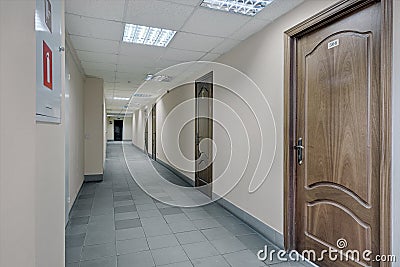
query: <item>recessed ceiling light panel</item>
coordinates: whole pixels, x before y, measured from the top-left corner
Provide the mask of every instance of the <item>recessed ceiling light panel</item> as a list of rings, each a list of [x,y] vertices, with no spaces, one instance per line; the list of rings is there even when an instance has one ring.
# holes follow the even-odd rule
[[[133,43],[156,46],[166,47],[172,39],[176,33],[176,31],[165,29],[151,27],[139,25],[131,24],[125,24],[123,39],[124,42]]]
[[[113,97],[114,100],[120,100],[127,101],[131,99],[128,97]]]
[[[260,1],[254,0],[203,0],[201,6],[209,8],[223,11],[228,12],[241,14],[250,16],[254,16],[274,0],[258,0]]]

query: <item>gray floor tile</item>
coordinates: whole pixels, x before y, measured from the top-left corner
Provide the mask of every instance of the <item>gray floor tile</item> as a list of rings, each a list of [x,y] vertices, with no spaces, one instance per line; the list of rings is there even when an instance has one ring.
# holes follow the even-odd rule
[[[87,261],[83,261],[80,263],[80,267],[117,267],[117,261],[116,257],[106,257],[108,258],[104,258],[93,260]]]
[[[71,226],[80,225],[88,224],[89,220],[89,216],[85,216],[83,217],[75,217],[70,219],[70,222]]]
[[[238,238],[232,237],[234,238],[220,239],[210,241],[213,246],[222,254],[224,254],[238,251],[247,249],[248,248],[237,239]]]
[[[65,245],[67,248],[72,247],[81,247],[83,246],[86,234],[84,232],[83,234],[71,235],[66,235],[65,238]]]
[[[189,221],[184,221],[180,222],[170,223],[169,226],[173,232],[173,233],[177,233],[191,231],[197,230],[197,229],[193,223]]]
[[[116,246],[117,251],[117,255],[128,254],[142,251],[149,250],[149,247],[146,238],[139,238],[135,239],[132,239],[120,241],[117,241]]]
[[[85,260],[90,260],[102,258],[110,256],[115,256],[116,252],[115,243],[109,243],[105,244],[89,246],[85,246],[83,249],[82,254],[82,259]]]
[[[110,214],[98,215],[94,215],[90,217],[89,222],[90,223],[98,223],[109,222],[114,220],[113,214],[111,212]]]
[[[146,225],[147,224],[143,225],[143,228],[147,237],[162,235],[172,234],[172,232],[170,228],[169,228],[167,224],[161,225],[163,224],[150,224]]]
[[[117,213],[115,214],[115,218],[116,222],[117,220],[121,220],[132,219],[139,218],[139,216],[138,212],[134,211],[133,212]]]
[[[245,250],[241,251],[227,254],[225,254],[223,256],[229,264],[233,267],[254,266],[266,266],[263,262],[258,259],[256,255],[251,252],[250,250]]]
[[[223,227],[217,227],[219,228],[214,228],[202,230],[201,231],[207,238],[209,240],[225,239],[226,238],[234,237],[234,235],[226,229]]]
[[[80,258],[81,260],[82,247],[68,247],[65,249],[66,257],[65,255],[67,264],[68,263],[79,262]]]
[[[238,239],[249,249],[263,249],[265,245],[270,245],[270,242],[267,241],[257,234],[248,234],[250,235],[245,235],[237,236]]]
[[[219,255],[219,252],[207,241],[204,242],[194,243],[182,245],[183,248],[188,256],[191,260],[200,258],[204,258],[212,256]]]
[[[76,263],[68,263],[64,266],[69,267],[79,267],[79,262],[74,262]]]
[[[118,230],[132,228],[140,227],[142,226],[140,220],[138,219],[127,219],[129,220],[125,220],[115,221],[115,229]]]
[[[137,204],[136,206],[138,210],[146,210],[157,209],[157,206],[153,203],[149,204]]]
[[[212,228],[221,227],[223,226],[214,219],[212,218],[206,218],[208,219],[194,220],[192,221],[193,223],[198,229],[202,230]]]
[[[74,235],[79,234],[86,233],[88,224],[80,225],[71,226],[70,224],[69,224],[66,229],[65,234],[68,235]]]
[[[161,235],[163,236],[159,236],[151,237],[147,238],[148,244],[151,250],[161,248],[178,246],[180,245],[175,235]]]
[[[253,229],[248,226],[244,224],[228,224],[224,226],[226,229],[232,233],[237,236],[239,235],[254,234],[255,232]]]
[[[130,195],[124,195],[120,196],[114,196],[114,202],[121,201],[129,200],[133,200],[132,196]]]
[[[95,230],[97,231],[88,231],[85,241],[85,245],[92,245],[108,243],[113,240],[115,240],[115,236],[116,236],[115,230],[104,231],[100,230],[99,231]]]
[[[173,223],[185,221],[189,221],[188,217],[183,213],[179,213],[181,214],[177,214],[165,215],[164,217],[167,223]]]
[[[134,205],[136,204],[132,201],[134,200],[127,200],[123,201],[120,201],[114,202],[113,206],[116,207],[127,206]]]
[[[199,211],[186,212],[186,214],[190,220],[197,220],[201,219],[212,218],[206,211],[197,210]]]
[[[114,208],[114,211],[117,215],[117,213],[121,213],[130,212],[137,211],[137,209],[135,205],[131,205],[127,206],[123,206],[117,207]]]
[[[143,252],[139,252],[130,254],[121,255],[117,257],[118,267],[150,267],[155,266],[152,255],[151,255],[150,251],[141,251]]]
[[[158,217],[162,217],[162,216],[158,209],[152,209],[150,210],[139,210],[138,213],[140,218],[145,218]]]
[[[190,261],[186,261],[184,262],[175,263],[164,265],[159,265],[157,266],[168,267],[193,267],[192,263]]]
[[[176,263],[181,262],[188,261],[188,258],[185,253],[181,246],[177,246],[175,247],[164,248],[153,250],[152,249],[152,254],[156,265],[162,265]]]
[[[116,230],[116,239],[119,240],[123,240],[139,238],[145,237],[144,231],[142,227],[137,227],[135,228],[131,228],[119,230]]]
[[[189,232],[177,233],[176,236],[180,244],[198,243],[199,242],[207,241],[206,237],[199,231],[191,231]]]
[[[161,214],[166,215],[179,214],[184,212],[179,208],[175,207],[169,207],[171,208],[166,208],[160,209]]]
[[[221,255],[216,255],[218,256],[214,256],[206,258],[196,259],[192,260],[193,266],[198,267],[228,267],[230,266],[226,261]]]

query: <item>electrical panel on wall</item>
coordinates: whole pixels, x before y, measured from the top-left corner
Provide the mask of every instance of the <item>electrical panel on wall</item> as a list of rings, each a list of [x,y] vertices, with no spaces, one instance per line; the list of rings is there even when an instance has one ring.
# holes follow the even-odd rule
[[[61,100],[62,96],[61,73],[62,39],[61,16],[61,2],[56,0],[36,0],[35,20],[36,42],[36,120],[42,122],[61,123]]]

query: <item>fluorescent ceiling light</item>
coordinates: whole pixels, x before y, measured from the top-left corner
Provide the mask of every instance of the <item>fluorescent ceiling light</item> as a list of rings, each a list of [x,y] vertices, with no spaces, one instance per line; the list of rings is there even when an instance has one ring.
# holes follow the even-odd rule
[[[131,99],[127,97],[126,97],[113,97],[114,100],[122,100],[127,101]]]
[[[156,46],[166,47],[174,36],[176,31],[165,29],[151,27],[132,24],[125,24],[124,34],[123,39],[124,42],[133,43]]]
[[[205,0],[199,5],[201,6],[209,8],[233,13],[237,13],[245,15],[254,16],[274,0]]]
[[[165,75],[160,75],[148,74],[145,79],[146,81],[150,81],[165,82],[170,82],[172,78],[172,77]]]

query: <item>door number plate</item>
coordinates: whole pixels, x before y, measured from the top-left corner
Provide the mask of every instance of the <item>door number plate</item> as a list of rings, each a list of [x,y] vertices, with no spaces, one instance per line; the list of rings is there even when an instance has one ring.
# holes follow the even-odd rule
[[[328,49],[335,48],[333,47],[339,46],[339,39],[335,39],[337,40],[334,40],[328,43]]]

